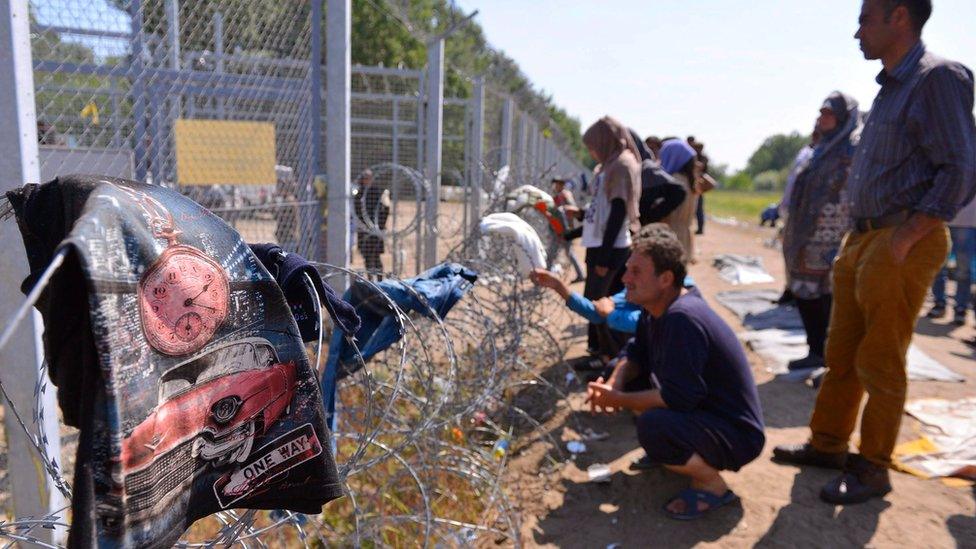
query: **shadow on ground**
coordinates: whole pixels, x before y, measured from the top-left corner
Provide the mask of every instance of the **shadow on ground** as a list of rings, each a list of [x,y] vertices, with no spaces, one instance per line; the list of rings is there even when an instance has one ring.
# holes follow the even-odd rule
[[[947,520],[947,527],[954,538],[958,548],[976,548],[976,516],[960,515],[950,516]],[[973,488],[973,496],[976,500],[976,485]]]
[[[892,505],[887,501],[876,499],[863,504],[844,507],[829,505],[819,500],[819,493],[822,486],[838,475],[838,471],[810,468],[797,469],[790,495],[790,503],[780,509],[772,524],[755,546],[759,548],[788,547],[864,547],[872,540],[878,527],[880,515]]]
[[[804,383],[779,380],[774,378],[757,386],[758,391],[763,408],[765,428],[790,428],[807,426],[812,412],[816,397],[816,390],[809,387]],[[799,440],[795,442],[803,442]]]
[[[575,430],[589,428],[597,432],[608,432],[609,439],[587,443],[588,450],[565,464],[561,480],[562,501],[554,502],[544,516],[540,516],[532,540],[535,545],[549,543],[562,547],[605,547],[613,543],[622,543],[626,546],[640,546],[693,547],[699,543],[718,540],[737,527],[745,513],[741,504],[737,502],[717,510],[692,524],[676,521],[667,517],[661,509],[667,501],[687,486],[687,480],[662,468],[640,473],[623,470],[631,460],[641,455],[631,416],[623,413],[610,416],[594,416],[585,412],[574,412],[565,423]],[[594,463],[611,463],[616,471],[607,483],[595,483],[586,481],[586,469]]]

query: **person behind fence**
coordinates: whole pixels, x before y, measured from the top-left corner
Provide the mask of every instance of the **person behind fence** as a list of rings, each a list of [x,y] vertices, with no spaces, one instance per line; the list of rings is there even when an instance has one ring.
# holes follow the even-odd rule
[[[622,289],[621,274],[629,252],[632,231],[639,229],[640,169],[639,154],[626,127],[611,117],[605,116],[590,126],[581,138],[592,158],[599,163],[591,192],[593,198],[583,217],[582,243],[586,250],[586,263],[587,269],[584,295],[587,299],[594,300],[611,295]],[[622,342],[627,340],[625,335],[612,333],[605,325],[590,324],[588,331],[588,346],[592,354],[609,359],[610,339]]]
[[[689,262],[694,263],[694,246],[691,225],[697,206],[697,180],[701,177],[703,165],[697,159],[697,152],[683,140],[672,138],[663,142],[660,153],[661,167],[677,181],[681,184],[685,191],[685,200],[666,217],[665,221],[676,234],[684,249]]]
[[[374,174],[370,169],[366,169],[359,175],[357,188],[353,191],[354,208],[357,220],[357,246],[364,260],[366,270],[377,276],[381,276],[383,266],[380,256],[385,250],[383,234],[376,234],[385,230],[390,210],[389,192],[381,186],[374,183]]]
[[[795,180],[783,235],[783,253],[788,274],[788,287],[794,297],[806,332],[809,351],[807,356],[788,363],[791,370],[823,367],[823,356],[832,300],[831,269],[842,238],[850,228],[850,215],[847,200],[846,184],[856,142],[862,123],[857,101],[851,97],[839,92],[832,92],[822,104],[816,124],[817,132],[823,136],[810,160],[802,167]]]
[[[566,180],[560,176],[551,180],[553,192],[553,201],[558,211],[562,213],[561,219],[565,221],[562,234],[554,235],[554,245],[549,254],[549,267],[555,264],[560,249],[566,254],[577,276],[571,283],[576,283],[585,281],[585,276],[578,260],[572,250],[572,242],[565,237],[567,232],[573,230],[573,216],[566,214],[577,210],[572,191],[566,188]]]
[[[857,34],[865,58],[882,60],[883,69],[877,76],[880,89],[867,118],[853,162],[847,185],[855,229],[847,236],[833,267],[834,296],[825,354],[827,368],[810,421],[811,437],[805,444],[779,446],[774,451],[774,459],[787,463],[842,469],[842,473],[823,487],[819,497],[832,504],[860,503],[890,492],[889,471],[904,409],[907,388],[906,355],[917,317],[931,283],[947,257],[948,243],[946,225],[976,193],[976,124],[973,117],[974,73],[962,64],[932,55],[921,40],[921,30],[933,9],[929,0],[863,0]],[[861,411],[859,454],[848,455],[849,441]],[[861,400],[865,391],[868,397],[862,413]]]
[[[763,417],[757,390],[744,351],[732,330],[707,304],[697,288],[682,288],[686,270],[684,251],[675,234],[662,223],[644,226],[635,240],[624,277],[628,300],[642,308],[635,336],[622,352],[610,378],[589,383],[587,399],[592,411],[630,410],[638,414],[636,421],[638,439],[650,460],[691,479],[691,485],[669,501],[665,507],[666,514],[677,519],[692,519],[738,499],[719,474],[723,470],[738,470],[759,455],[765,443]]]
[[[973,306],[972,295],[972,262],[976,253],[976,200],[973,200],[957,214],[949,224],[952,252],[955,257],[955,267],[952,271],[952,278],[956,285],[955,291],[952,323],[956,326],[964,326],[967,310]],[[945,316],[947,303],[946,282],[949,277],[948,269],[944,266],[936,277],[932,287],[934,304],[927,314],[927,318],[938,319]]]

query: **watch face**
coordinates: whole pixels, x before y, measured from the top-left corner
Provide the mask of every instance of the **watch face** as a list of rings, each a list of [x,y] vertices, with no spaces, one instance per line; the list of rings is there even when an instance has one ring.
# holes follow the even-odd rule
[[[178,245],[166,249],[140,280],[139,289],[140,296],[139,303],[143,330],[148,341],[158,351],[170,355],[181,355],[194,352],[209,342],[227,315],[229,287],[226,274],[222,267],[197,249],[188,246]]]

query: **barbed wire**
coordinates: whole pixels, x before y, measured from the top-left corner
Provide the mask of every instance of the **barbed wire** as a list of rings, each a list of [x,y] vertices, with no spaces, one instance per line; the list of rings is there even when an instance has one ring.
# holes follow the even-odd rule
[[[180,547],[309,545],[313,539],[328,544],[361,546],[365,541],[409,545],[473,544],[483,539],[520,545],[520,519],[505,490],[504,477],[509,457],[533,442],[545,439],[559,457],[562,449],[545,424],[565,397],[566,384],[576,382],[573,372],[562,360],[564,351],[549,319],[557,315],[558,302],[530,284],[520,272],[513,242],[496,235],[459,230],[440,234],[442,245],[456,243],[444,257],[478,272],[478,283],[442,318],[409,284],[390,276],[425,304],[423,311],[406,312],[361,271],[313,263],[325,280],[344,278],[369,288],[387,305],[403,337],[396,344],[366,361],[353,340],[358,370],[337,383],[336,459],[346,497],[328,504],[320,515],[311,516],[285,511],[224,511],[201,521],[176,545]],[[30,534],[34,528],[68,527],[68,522],[60,513],[41,518],[25,517],[0,524],[0,538],[51,547]],[[39,398],[48,385],[42,381],[35,392],[36,408],[29,424],[21,422],[47,466],[47,474],[70,495],[56,461],[45,453],[43,425],[45,413]],[[320,341],[311,350],[316,369],[321,372],[327,345]],[[28,303],[35,301],[56,265],[32,293]],[[336,329],[327,313],[322,315],[326,336]],[[524,182],[511,177],[502,189],[509,191]],[[538,227],[545,224],[526,208],[527,220]],[[540,366],[556,364],[555,374],[540,375]],[[500,208],[505,201],[496,199],[490,207]],[[388,239],[393,233],[372,228]],[[9,404],[10,411],[20,418],[16,405]]]

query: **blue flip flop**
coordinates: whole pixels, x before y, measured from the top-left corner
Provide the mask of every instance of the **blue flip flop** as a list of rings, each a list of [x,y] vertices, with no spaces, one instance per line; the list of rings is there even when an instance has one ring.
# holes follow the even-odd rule
[[[698,519],[708,512],[738,500],[738,496],[728,489],[721,497],[708,492],[691,488],[687,488],[671,499],[664,505],[663,509],[668,516],[673,519],[686,521]],[[670,512],[667,507],[676,500],[682,500],[685,504],[685,511],[681,513]],[[698,504],[699,501],[709,505],[705,510],[699,510]]]

